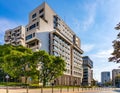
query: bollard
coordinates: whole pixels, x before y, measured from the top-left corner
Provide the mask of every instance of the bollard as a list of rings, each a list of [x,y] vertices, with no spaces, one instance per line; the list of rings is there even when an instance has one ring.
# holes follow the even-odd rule
[[[67,88],[67,92],[69,92],[69,85]]]
[[[27,93],[28,93],[29,88],[27,83],[27,91],[26,89]]]
[[[41,93],[43,93],[43,87],[41,87]]]
[[[83,87],[82,90],[83,92]]]
[[[53,93],[53,84],[52,86],[52,93]]]
[[[8,84],[7,86],[6,93],[8,93]]]
[[[79,88],[78,86],[78,90],[79,92]]]
[[[5,77],[7,82],[6,93],[8,93],[8,83],[9,75],[6,75]]]
[[[62,87],[60,87],[60,93],[62,93]]]

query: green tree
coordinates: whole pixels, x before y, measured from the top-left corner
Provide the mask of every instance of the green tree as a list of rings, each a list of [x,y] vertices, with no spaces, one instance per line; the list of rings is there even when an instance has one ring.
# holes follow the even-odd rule
[[[18,78],[22,76],[25,77],[25,83],[27,83],[28,78],[31,77],[33,81],[39,78],[43,82],[43,86],[45,86],[47,82],[49,82],[62,75],[65,70],[65,63],[63,59],[59,57],[51,56],[47,53],[44,51],[40,51],[32,52],[32,50],[28,48],[21,46],[4,45],[1,45],[0,48],[0,60],[1,68],[4,72],[9,74],[10,76],[14,78]]]
[[[49,72],[50,64],[52,61],[49,55],[49,54],[44,51],[36,51],[38,52],[34,52],[33,56],[34,54],[33,60],[37,60],[39,70],[40,70],[39,74],[39,78],[40,80],[43,84],[44,87],[48,81],[47,76]]]
[[[112,86],[112,81],[108,81],[110,82],[105,82],[104,85],[107,86]]]
[[[52,62],[52,64],[50,64],[51,69],[50,67],[50,73],[47,75],[50,77],[49,80],[53,80],[62,75],[63,75],[64,71],[66,71],[65,66],[66,66],[65,62],[61,57],[57,56],[51,56]]]
[[[63,59],[59,57],[52,56],[48,56],[50,55],[44,51],[37,51],[39,52],[34,52],[34,56],[35,60],[37,59],[39,63],[40,67],[40,79],[43,84],[43,86],[46,86],[47,82],[51,82],[49,81],[53,80],[58,77],[62,75],[65,70],[65,63]]]
[[[113,46],[114,50],[111,55],[113,56],[109,58],[109,61],[112,62],[120,63],[120,31],[117,36],[117,39],[113,41]],[[119,30],[120,28],[120,23],[116,25],[118,26],[115,27],[116,30]]]
[[[34,77],[38,78],[35,76],[37,76],[39,71],[35,68],[37,68],[37,64],[36,61],[31,60],[33,55],[33,54],[32,50],[22,46],[18,46],[6,45],[2,45],[4,46],[0,46],[0,63],[2,64],[1,67],[4,72],[9,74],[10,76],[14,78],[18,78],[22,76],[25,77],[25,83],[27,83],[28,76],[29,77]]]

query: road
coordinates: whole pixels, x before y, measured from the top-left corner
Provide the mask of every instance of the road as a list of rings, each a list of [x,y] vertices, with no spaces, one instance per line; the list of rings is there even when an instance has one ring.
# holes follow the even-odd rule
[[[92,92],[94,91],[89,92],[91,91],[85,92],[81,92],[84,93],[120,93],[120,88],[119,90],[118,89],[116,90],[112,90],[102,91],[98,91]]]

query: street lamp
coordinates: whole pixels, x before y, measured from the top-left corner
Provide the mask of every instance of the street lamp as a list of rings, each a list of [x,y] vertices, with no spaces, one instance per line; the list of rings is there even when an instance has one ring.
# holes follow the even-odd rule
[[[6,75],[5,78],[6,78],[7,86],[6,93],[8,93],[8,83],[9,75]]]

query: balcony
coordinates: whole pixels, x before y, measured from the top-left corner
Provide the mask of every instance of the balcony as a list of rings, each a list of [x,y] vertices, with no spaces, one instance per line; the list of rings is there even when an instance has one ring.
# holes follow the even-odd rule
[[[28,47],[34,51],[40,50],[39,49],[39,45],[35,45],[37,46],[30,47]]]
[[[12,40],[11,38],[11,42],[15,42],[16,41],[14,37]]]
[[[20,36],[16,36],[16,38],[21,39],[23,39],[24,41],[25,38],[23,34],[18,35]]]
[[[10,44],[12,42],[8,41],[6,42],[5,40],[5,44]]]
[[[30,39],[26,40],[26,43],[33,42],[31,41],[38,40],[37,37],[33,37]]]
[[[23,42],[23,40],[21,39],[16,39],[16,42]]]

